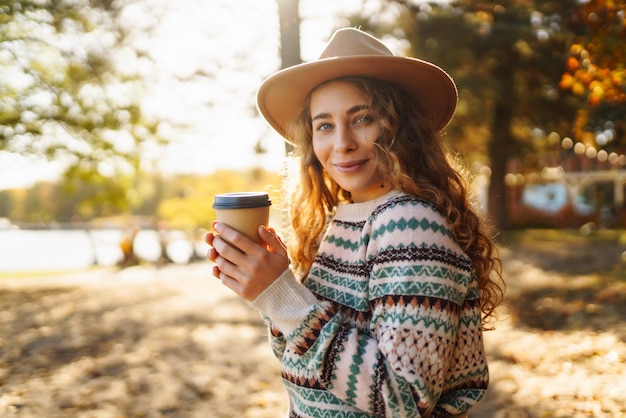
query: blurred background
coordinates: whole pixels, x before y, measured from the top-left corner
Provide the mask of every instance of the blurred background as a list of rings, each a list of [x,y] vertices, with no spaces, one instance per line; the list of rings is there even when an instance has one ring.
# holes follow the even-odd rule
[[[286,400],[257,315],[211,280],[203,237],[215,215],[211,207],[214,194],[242,190],[266,190],[272,198],[272,224],[280,226],[284,207],[281,190],[287,166],[285,144],[256,111],[255,94],[260,81],[278,69],[316,58],[335,29],[354,25],[379,37],[397,54],[427,59],[448,71],[459,87],[459,107],[442,140],[462,160],[475,187],[476,205],[496,226],[509,290],[495,331],[486,333],[492,368],[492,388],[474,417],[626,417],[626,327],[626,233],[626,2],[614,0],[506,0],[489,2],[474,0],[239,0],[59,0],[3,1],[0,7],[0,414],[32,417],[276,417],[285,410]]]

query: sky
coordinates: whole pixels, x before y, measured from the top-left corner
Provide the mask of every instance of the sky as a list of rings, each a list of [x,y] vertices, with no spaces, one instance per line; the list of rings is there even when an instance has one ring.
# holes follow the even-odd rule
[[[155,0],[144,0],[126,8],[121,17],[135,28],[134,46],[148,52],[155,64],[144,64],[140,69],[148,88],[143,103],[144,111],[164,120],[163,133],[172,141],[168,147],[145,157],[152,168],[167,174],[178,173],[206,174],[222,168],[235,169],[257,166],[277,170],[283,165],[284,143],[254,111],[256,90],[263,79],[279,68],[279,33],[276,0]],[[301,30],[301,54],[304,61],[316,59],[335,27],[346,24],[340,17],[360,7],[360,0],[300,0]],[[36,181],[52,179],[62,170],[62,166],[53,162],[35,163],[25,157],[0,153],[0,188],[27,187]],[[261,156],[254,154],[253,149],[260,137],[267,153]],[[198,77],[198,73],[211,76]]]

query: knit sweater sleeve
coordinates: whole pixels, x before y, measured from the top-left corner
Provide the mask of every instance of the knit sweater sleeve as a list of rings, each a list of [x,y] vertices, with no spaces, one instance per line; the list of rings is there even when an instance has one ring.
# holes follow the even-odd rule
[[[477,283],[470,260],[456,242],[445,218],[427,203],[408,198],[404,203],[381,211],[372,219],[368,257],[371,266],[369,288],[369,298],[372,311],[371,329],[376,340],[375,345],[383,359],[384,377],[373,384],[379,387],[386,405],[394,411],[393,416],[450,416],[466,412],[483,397],[488,382],[488,374],[482,338],[482,325]]]
[[[346,404],[377,417],[409,417],[448,416],[465,412],[482,397],[486,383],[486,368],[480,333],[480,312],[472,300],[471,265],[452,237],[444,219],[430,207],[412,202],[405,205],[392,206],[371,216],[363,226],[357,252],[365,262],[361,270],[366,271],[366,310],[353,315],[350,309],[315,294],[295,280],[288,270],[253,303],[281,333],[287,343],[329,392]],[[369,317],[369,325],[366,329],[355,325],[354,316]],[[471,336],[459,338],[461,332]]]

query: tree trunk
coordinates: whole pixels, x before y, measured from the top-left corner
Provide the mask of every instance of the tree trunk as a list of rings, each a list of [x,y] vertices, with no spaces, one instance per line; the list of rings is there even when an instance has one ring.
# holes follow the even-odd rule
[[[301,63],[300,42],[300,28],[299,5],[299,0],[277,0],[278,8],[280,32],[280,46],[281,68],[283,69]],[[292,145],[285,141],[285,150],[288,155],[292,149]]]
[[[489,156],[491,164],[491,177],[488,196],[488,209],[489,215],[492,221],[498,229],[504,229],[508,228],[508,219],[505,178],[507,165],[509,159],[508,144],[512,141],[510,128],[512,113],[511,104],[505,100],[500,100],[495,104],[494,117],[492,124],[492,138],[489,145]]]
[[[281,68],[286,68],[301,63],[300,44],[300,33],[299,0],[277,0],[279,17],[281,46],[280,44]]]

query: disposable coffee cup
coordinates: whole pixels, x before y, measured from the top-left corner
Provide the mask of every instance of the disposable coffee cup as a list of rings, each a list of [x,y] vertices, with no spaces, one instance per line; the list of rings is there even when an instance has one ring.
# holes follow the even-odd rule
[[[269,211],[271,204],[268,194],[263,192],[240,192],[236,193],[228,193],[215,195],[213,206],[218,221],[228,225],[242,233],[255,242],[262,244],[258,234],[258,227],[261,225],[267,226],[269,221]]]

